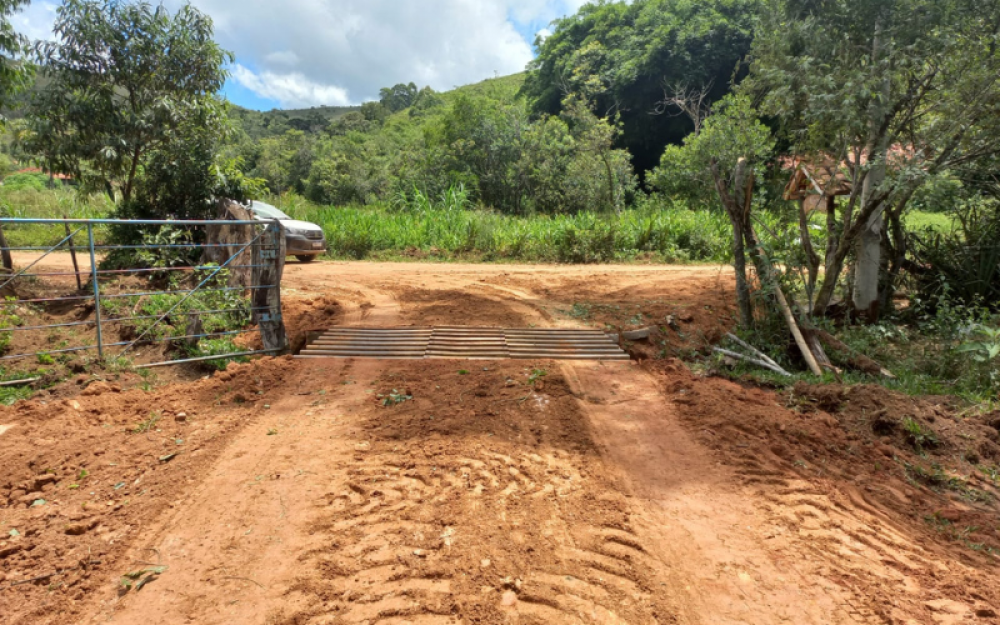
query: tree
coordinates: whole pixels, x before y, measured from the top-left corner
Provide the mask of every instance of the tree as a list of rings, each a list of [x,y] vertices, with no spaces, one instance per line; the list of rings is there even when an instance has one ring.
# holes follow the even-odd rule
[[[401,111],[413,105],[419,93],[417,86],[412,82],[408,84],[398,84],[393,87],[380,89],[380,103],[391,113]]]
[[[588,180],[598,182],[601,190],[588,194],[588,199],[603,198],[592,208],[612,210],[620,214],[625,208],[628,197],[635,192],[636,184],[631,164],[631,156],[627,151],[614,149],[614,144],[621,131],[617,117],[613,122],[597,117],[579,96],[569,95],[564,103],[562,116],[568,123],[574,142],[575,162],[580,163],[588,162],[598,165],[598,171],[578,172],[576,176],[570,176],[567,182]]]
[[[1000,3],[971,0],[774,0],[767,5],[753,49],[751,76],[740,88],[763,95],[762,113],[776,117],[795,154],[815,162],[832,162],[829,187],[816,190],[826,201],[838,180],[847,180],[851,190],[847,202],[827,215],[828,240],[823,281],[812,307],[813,314],[823,315],[833,299],[847,259],[854,252],[856,261],[852,302],[856,313],[874,321],[889,304],[906,257],[907,241],[901,218],[910,200],[925,182],[942,173],[997,154],[1000,148]]]
[[[751,221],[752,195],[756,168],[761,167],[772,153],[775,143],[770,130],[760,122],[749,98],[742,96],[730,96],[715,105],[710,114],[697,105],[687,107],[701,131],[689,135],[681,146],[668,146],[661,160],[659,175],[688,180],[705,187],[713,187],[731,223],[733,236],[733,255],[737,286],[737,299],[742,325],[750,328],[753,322],[747,266],[746,250],[758,248]],[[752,259],[760,269],[763,265],[758,255]]]
[[[212,20],[187,4],[173,15],[161,5],[154,8],[150,3],[91,0],[66,0],[58,10],[54,30],[58,40],[36,44],[36,54],[51,82],[33,98],[28,117],[31,132],[26,143],[29,150],[40,155],[48,170],[73,176],[88,190],[101,190],[124,203],[132,201],[144,172],[159,163],[170,163],[172,158],[182,158],[192,167],[212,168],[213,146],[227,133],[228,121],[224,103],[216,96],[227,75],[222,66],[234,58],[214,42]],[[191,155],[201,155],[200,166],[189,162]],[[145,192],[153,192],[147,180]]]
[[[381,102],[365,102],[362,106],[360,111],[366,121],[378,123],[380,125],[385,122],[389,114],[389,112]]]
[[[690,120],[663,108],[664,92],[681,85],[713,85],[706,103],[712,103],[728,93],[732,80],[751,44],[754,20],[761,0],[637,0],[633,3],[607,2],[586,4],[574,15],[555,21],[553,35],[535,43],[539,50],[522,90],[532,100],[535,114],[559,114],[565,97],[574,92],[593,104],[601,116],[621,115],[622,134],[618,142],[632,153],[639,172],[653,169],[667,144],[678,144],[693,130]]]
[[[25,63],[23,55],[27,47],[27,41],[23,36],[16,32],[8,17],[28,4],[30,0],[0,0],[0,109],[4,109],[9,105],[11,96],[23,90],[32,74],[30,66]]]

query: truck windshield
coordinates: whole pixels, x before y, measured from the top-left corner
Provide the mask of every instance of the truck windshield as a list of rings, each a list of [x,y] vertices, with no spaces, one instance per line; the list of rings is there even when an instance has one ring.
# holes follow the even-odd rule
[[[275,207],[262,203],[254,202],[250,209],[257,216],[264,219],[290,220],[291,218]]]

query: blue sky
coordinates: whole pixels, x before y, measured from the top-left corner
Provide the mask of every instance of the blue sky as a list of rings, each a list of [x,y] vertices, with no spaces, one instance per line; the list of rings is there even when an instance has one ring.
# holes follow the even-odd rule
[[[533,56],[533,40],[553,19],[575,12],[586,0],[242,0],[191,0],[194,6],[214,18],[218,42],[237,56],[224,92],[232,102],[252,109],[296,108],[320,105],[350,105],[377,98],[379,88],[409,81],[441,91],[500,75],[522,71]],[[50,38],[58,0],[36,0],[12,20],[16,29],[33,39]],[[163,0],[168,7],[177,8],[184,0]]]

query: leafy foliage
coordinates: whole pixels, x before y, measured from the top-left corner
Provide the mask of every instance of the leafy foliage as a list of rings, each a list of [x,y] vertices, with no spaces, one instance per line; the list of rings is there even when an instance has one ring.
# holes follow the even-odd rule
[[[124,203],[133,199],[140,174],[159,159],[181,156],[193,146],[188,143],[194,136],[216,140],[224,133],[225,108],[214,94],[221,88],[227,75],[222,66],[233,58],[213,41],[212,21],[188,4],[172,16],[165,7],[142,2],[101,2],[97,0],[68,0],[59,7],[54,29],[57,40],[38,43],[35,50],[51,81],[34,98],[28,115],[31,133],[26,142],[30,152],[42,155],[48,169],[73,176],[89,189],[118,193]]]
[[[16,313],[14,309],[16,302],[16,298],[11,297],[7,297],[0,308],[0,354],[4,354],[8,349],[12,340],[12,334],[11,329],[23,325],[23,320]]]
[[[1000,50],[998,44],[998,8],[969,0],[930,1],[926,0],[836,0],[820,3],[782,0],[765,4],[754,44],[750,77],[740,88],[762,98],[761,112],[775,118],[792,153],[817,163],[830,160],[835,180],[844,180],[851,192],[830,215],[824,277],[812,309],[815,315],[824,315],[833,299],[848,257],[859,248],[854,274],[854,307],[864,314],[877,317],[879,305],[872,309],[871,293],[875,289],[881,309],[888,308],[908,251],[902,216],[918,189],[943,173],[994,155],[999,148]],[[883,215],[888,227],[882,236]]]
[[[912,235],[914,254],[924,269],[917,274],[919,294],[923,301],[937,303],[943,295],[960,304],[971,305],[983,304],[1000,311],[1000,204],[996,200],[984,201],[963,202],[956,211],[958,228],[943,232],[924,232]]]
[[[536,113],[556,114],[564,109],[563,98],[567,92],[577,93],[595,103],[597,111],[621,114],[623,133],[620,143],[633,155],[637,169],[644,172],[654,167],[667,144],[679,144],[692,128],[691,122],[662,104],[665,90],[680,85],[711,85],[709,103],[728,93],[734,73],[739,74],[739,63],[749,51],[753,33],[752,23],[761,3],[757,0],[637,0],[631,3],[607,2],[585,4],[576,14],[556,21],[551,36],[536,42],[538,53],[524,87],[524,93],[533,100]]]
[[[463,201],[515,214],[624,210],[638,189],[628,153],[614,147],[621,126],[596,116],[579,97],[568,100],[564,115],[533,118],[527,102],[516,97],[519,80],[498,79],[443,95],[429,90],[395,89],[385,97],[412,104],[391,114],[398,103],[371,103],[332,122],[323,133],[292,130],[254,142],[244,135],[228,148],[228,155],[241,158],[246,175],[262,178],[274,194],[292,191],[318,203],[335,205],[393,203],[411,206],[433,197],[432,203],[457,189],[465,189]]]
[[[159,341],[196,355],[213,355],[217,353],[233,353],[246,350],[215,351],[217,347],[229,345],[233,339],[229,336],[213,336],[181,342],[180,338],[189,336],[189,323],[193,315],[200,319],[200,331],[206,335],[218,335],[245,329],[251,322],[250,303],[241,293],[228,287],[228,272],[224,268],[213,275],[214,267],[206,267],[183,279],[172,273],[167,291],[151,295],[103,296],[100,304],[110,317],[124,320],[119,323],[132,330],[125,335],[145,341]],[[188,290],[211,277],[201,289],[189,295]]]
[[[24,63],[22,56],[27,47],[27,39],[15,31],[9,17],[27,5],[30,0],[0,0],[0,109],[5,109],[8,105],[12,96],[26,88],[33,73],[33,68]]]

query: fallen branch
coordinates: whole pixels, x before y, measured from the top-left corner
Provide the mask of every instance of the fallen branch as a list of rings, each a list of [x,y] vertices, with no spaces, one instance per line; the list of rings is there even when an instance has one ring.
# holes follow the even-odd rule
[[[758,272],[762,280],[766,280],[773,288],[774,297],[802,355],[813,374],[817,376],[822,376],[823,372],[805,338],[781,288],[779,280],[774,276],[767,258],[758,241],[752,225],[748,225],[747,234],[754,250],[760,261]],[[760,271],[761,266],[765,271]]]
[[[713,351],[722,355],[749,363],[767,369],[784,376],[788,377],[792,377],[792,375],[779,366],[742,354],[728,350],[716,347]]]
[[[726,337],[751,352],[762,360],[776,367],[781,367],[778,363],[756,348],[735,336],[734,334],[728,333]]]
[[[41,377],[35,377],[33,378],[1,382],[0,383],[0,387],[14,386],[28,384],[36,382],[42,379]]]
[[[788,304],[780,286],[775,279],[774,288],[775,298],[781,311],[798,346],[812,373],[817,376],[822,376],[823,372],[807,342]]]
[[[852,367],[861,371],[875,376],[880,375],[889,379],[896,379],[895,375],[876,361],[862,354],[851,348],[835,337],[827,332],[819,329],[812,330],[819,339],[833,349],[846,353],[848,356],[848,364]]]

